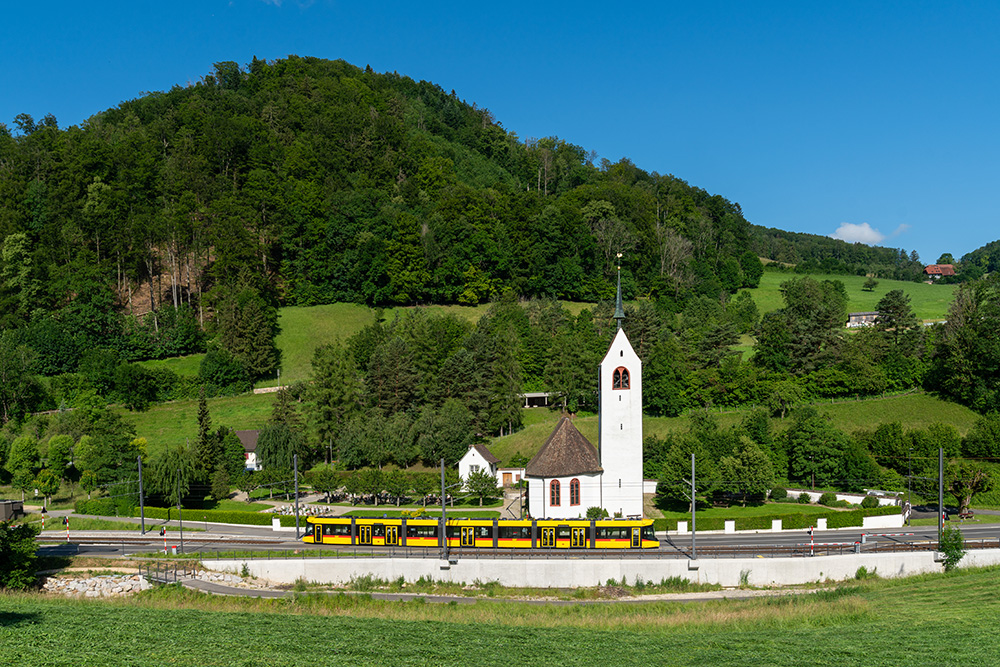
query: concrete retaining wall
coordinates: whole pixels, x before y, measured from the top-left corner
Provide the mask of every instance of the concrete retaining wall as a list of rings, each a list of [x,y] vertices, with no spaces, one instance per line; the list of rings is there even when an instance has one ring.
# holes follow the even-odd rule
[[[679,558],[659,559],[462,559],[452,564],[437,559],[355,558],[203,561],[204,566],[228,572],[240,572],[245,565],[253,576],[280,583],[294,583],[299,577],[309,582],[337,584],[367,575],[386,580],[404,579],[412,582],[423,576],[432,580],[465,583],[496,581],[508,587],[570,588],[603,585],[610,579],[632,583],[639,579],[650,583],[673,577],[685,578],[693,582],[716,583],[726,587],[738,586],[744,571],[750,586],[791,585],[852,578],[861,566],[884,577],[895,577],[942,571],[942,565],[934,560],[934,552],[891,554],[860,554],[795,558],[715,559],[688,560]],[[960,566],[980,566],[1000,563],[1000,550],[976,550],[968,552]]]

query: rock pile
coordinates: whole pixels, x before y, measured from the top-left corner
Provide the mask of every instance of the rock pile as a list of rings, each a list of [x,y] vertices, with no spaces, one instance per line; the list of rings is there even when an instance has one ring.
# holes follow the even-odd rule
[[[126,596],[148,589],[152,586],[145,578],[138,575],[104,575],[91,577],[84,579],[73,579],[50,577],[45,579],[42,587],[44,591],[71,597],[107,597]]]

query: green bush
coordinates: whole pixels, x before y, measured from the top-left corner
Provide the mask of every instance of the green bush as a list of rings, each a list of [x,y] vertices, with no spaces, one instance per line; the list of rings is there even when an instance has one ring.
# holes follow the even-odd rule
[[[277,515],[283,527],[292,527],[296,524],[294,515],[289,516],[266,513],[223,510],[211,510],[182,508],[181,517],[184,520],[247,525],[270,526],[274,517]],[[116,516],[115,499],[101,498],[89,501],[78,501],[76,505],[76,513],[103,516]],[[176,507],[164,508],[145,506],[145,518],[167,520],[178,520],[178,512]],[[139,517],[139,509],[130,503],[124,510],[120,506],[117,515]],[[300,515],[300,528],[305,526],[305,516]]]
[[[945,572],[949,572],[956,568],[964,556],[966,551],[962,531],[951,526],[946,526],[942,532],[938,550],[945,554],[944,565]]]
[[[182,509],[181,518],[192,521],[208,521],[216,523],[224,523],[248,525],[270,526],[275,515],[278,517],[283,527],[292,527],[296,524],[294,515],[289,516],[267,513],[221,510]],[[146,518],[169,520],[178,520],[178,512],[176,507],[165,508],[145,507]],[[305,525],[305,516],[300,516],[300,527]],[[138,516],[137,509],[132,516]]]
[[[788,494],[786,489],[782,487],[776,487],[771,490],[770,498],[775,501],[785,499],[787,498]]]
[[[825,492],[819,497],[818,504],[826,506],[831,506],[837,499],[835,494],[831,492]]]
[[[867,509],[875,508],[879,507],[879,503],[878,499],[874,496],[866,495],[864,499],[862,500],[861,505],[862,508]]]
[[[797,502],[801,504],[809,504],[811,501],[809,494],[803,492],[799,494]]]

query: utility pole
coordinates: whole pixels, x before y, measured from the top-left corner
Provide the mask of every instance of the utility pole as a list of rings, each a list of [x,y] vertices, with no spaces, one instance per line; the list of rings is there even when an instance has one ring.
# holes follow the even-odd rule
[[[295,508],[296,530],[296,539],[300,539],[299,526],[299,491],[297,467],[297,454],[293,454],[294,492],[295,490]]]
[[[181,495],[180,490],[181,474],[181,470],[178,468],[177,487],[177,502],[179,526],[180,538],[180,545],[181,553],[184,553],[183,534],[183,526],[181,508]]]
[[[907,504],[908,511],[907,514],[907,526],[910,526],[911,516],[912,512],[911,497],[912,475],[912,459],[913,449],[912,446],[909,450],[908,463],[908,481]]]
[[[143,494],[142,471],[142,459],[141,455],[137,457],[139,481],[139,494],[140,516],[141,535],[145,535],[144,514],[144,499]]]
[[[442,553],[442,560],[448,560],[448,544],[446,532],[446,528],[447,524],[446,520],[445,483],[445,476],[444,459],[440,459],[440,470],[441,492],[440,496],[442,513],[441,516],[441,529],[440,527],[443,548]]]
[[[943,473],[944,469],[943,462],[943,448],[939,448],[939,491],[938,498],[939,504],[938,531],[938,542],[940,547],[941,538],[942,538],[944,514],[943,509]]]
[[[692,538],[692,560],[697,560],[696,549],[696,494],[695,471],[695,453],[692,451],[691,458],[692,473],[691,476],[691,504]]]

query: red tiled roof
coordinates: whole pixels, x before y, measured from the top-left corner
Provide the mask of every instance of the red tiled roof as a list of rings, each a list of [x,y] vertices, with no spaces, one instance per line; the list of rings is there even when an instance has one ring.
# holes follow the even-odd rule
[[[953,264],[935,264],[933,265],[929,265],[925,268],[924,272],[930,275],[951,276],[956,275]]]

